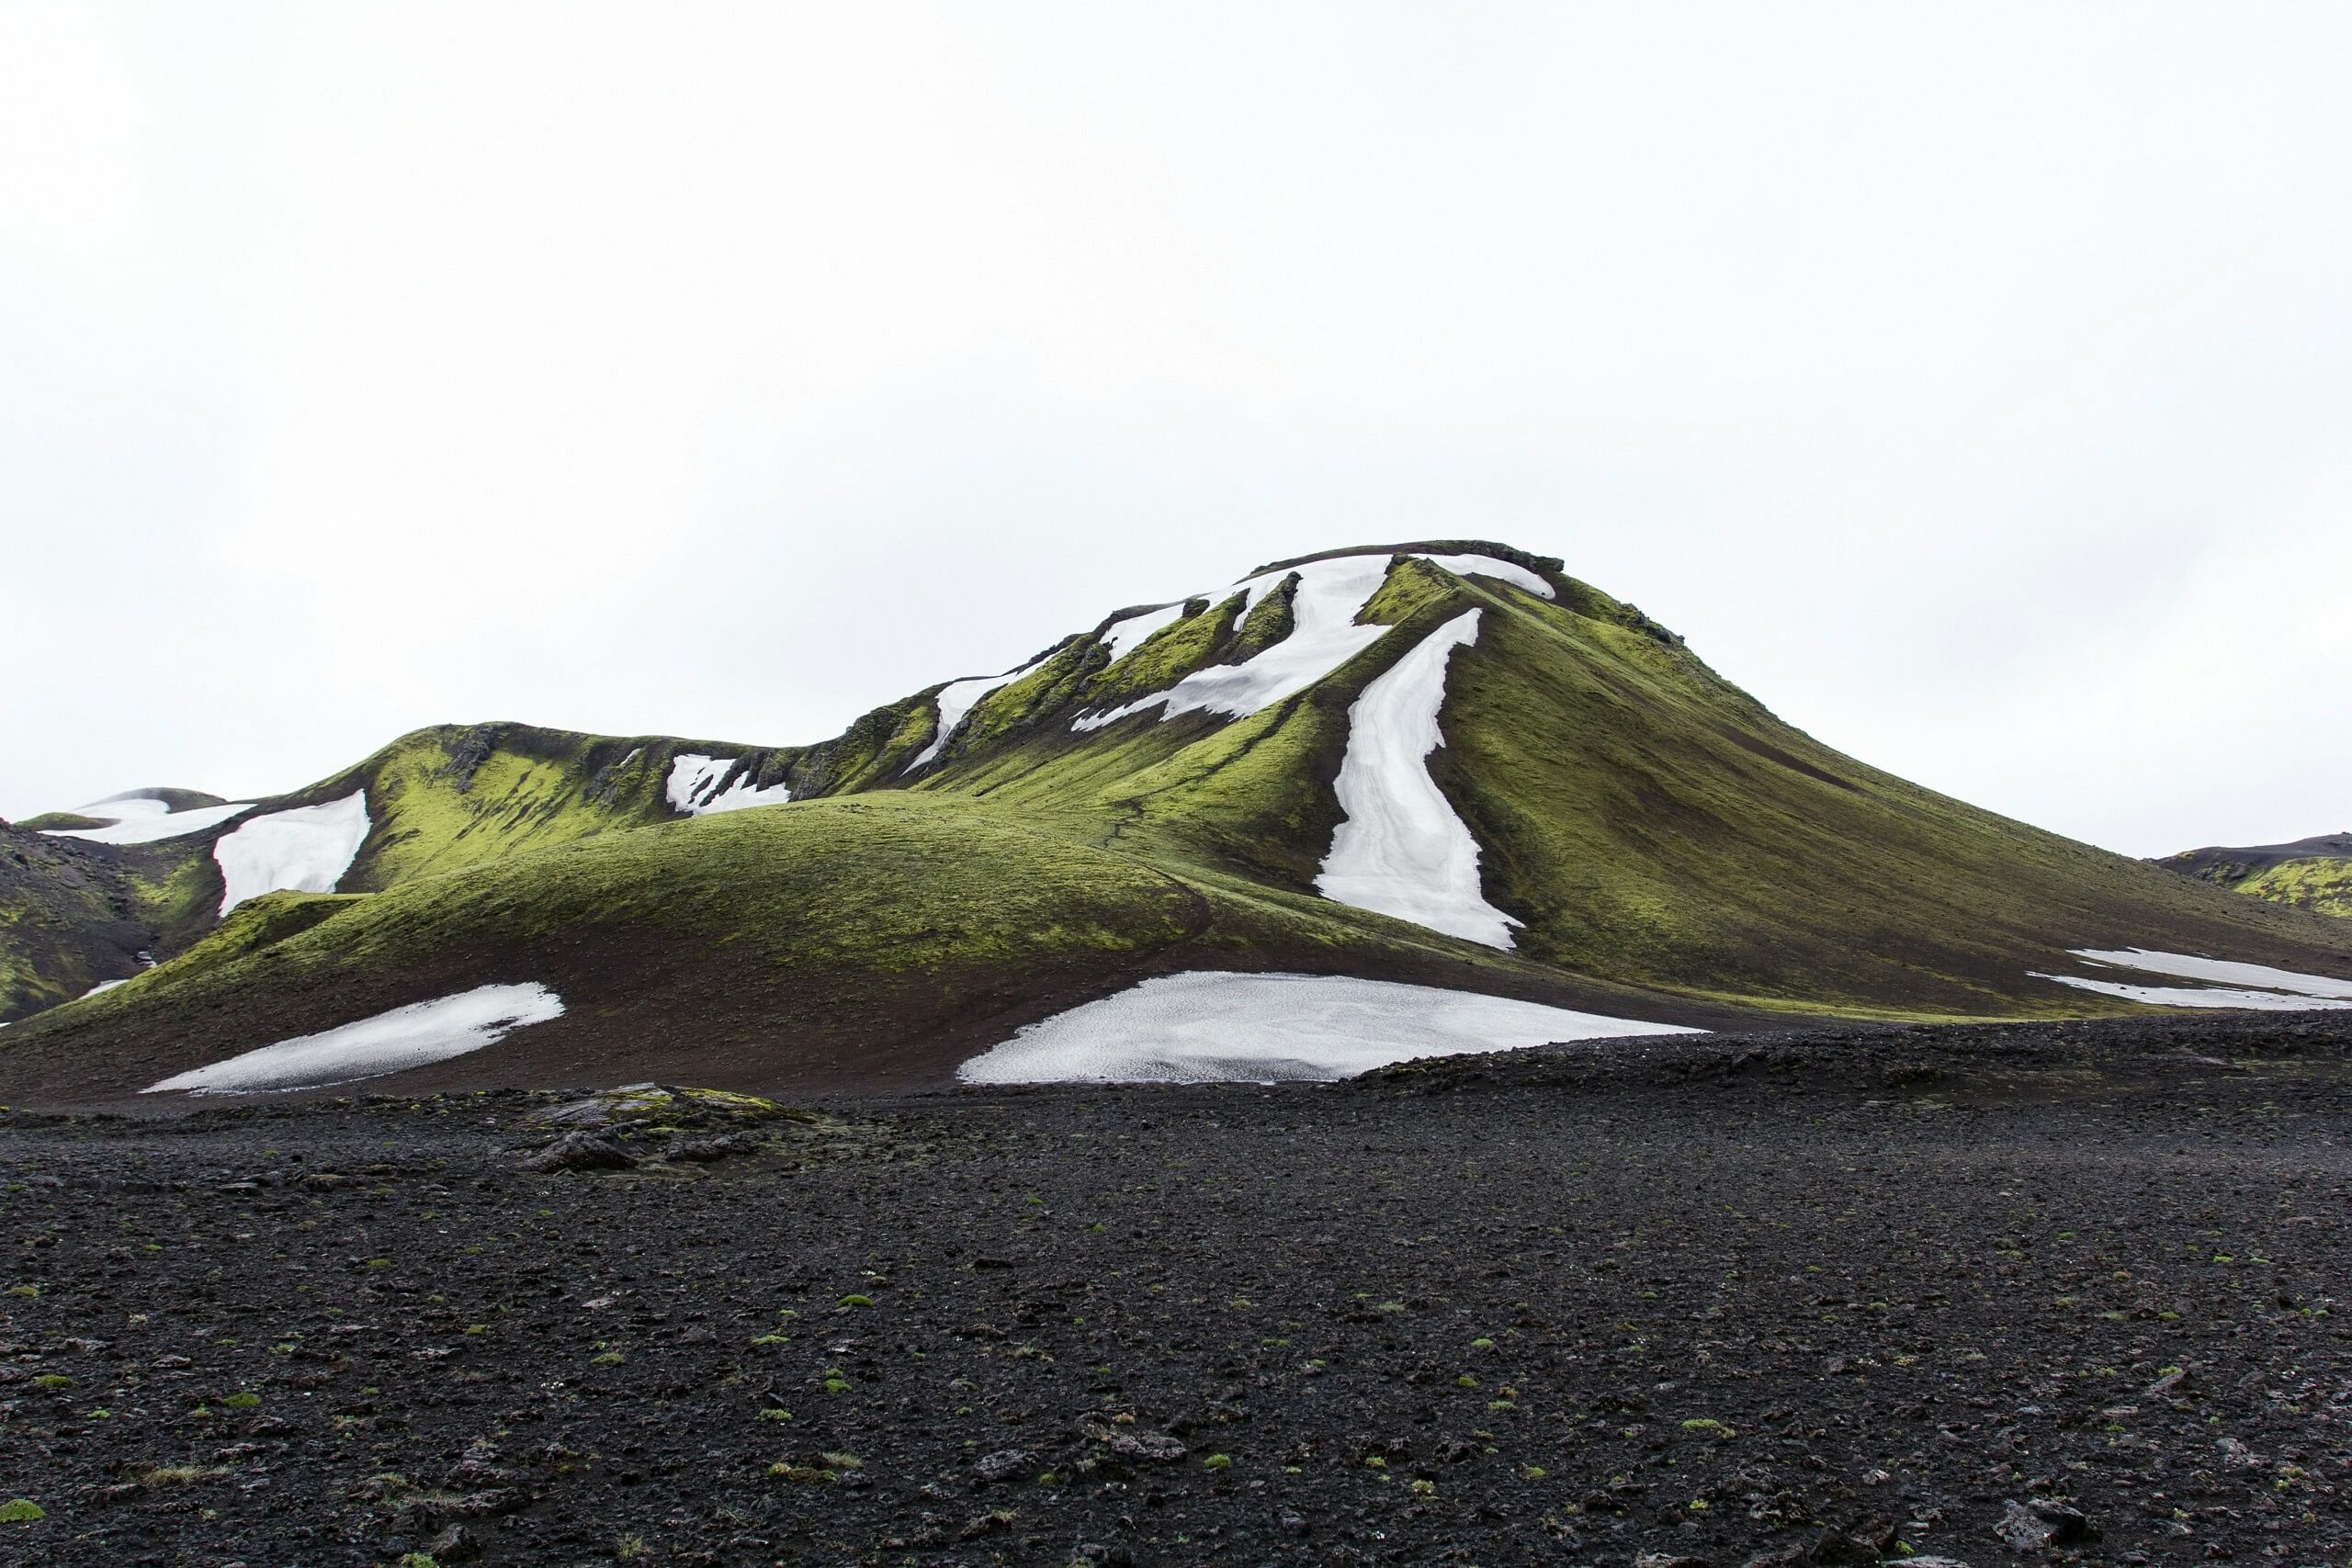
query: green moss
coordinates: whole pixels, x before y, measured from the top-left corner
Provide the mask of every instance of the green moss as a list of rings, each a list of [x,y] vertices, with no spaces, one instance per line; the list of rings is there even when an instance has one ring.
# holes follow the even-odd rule
[[[95,829],[108,826],[107,820],[62,811],[45,813],[24,820],[15,825],[29,831],[72,831]]]
[[[2291,907],[2335,917],[2352,917],[2352,859],[2324,856],[2280,861],[2233,884],[2235,890]]]
[[[1396,561],[1358,617],[1360,624],[1398,625],[1437,606],[1458,607],[1464,604],[1461,581],[1449,572],[1419,558],[1407,557]]]
[[[495,726],[491,729],[432,730],[403,738],[362,768],[372,829],[344,886],[356,891],[381,890],[421,876],[475,868],[523,852],[576,841],[601,832],[642,824],[671,813],[656,796],[658,775],[666,773],[667,758],[683,746],[649,747],[604,739]],[[313,793],[340,793],[331,784]]]
[[[1228,654],[1234,621],[1245,599],[1237,592],[1212,606],[1205,601],[1188,602],[1185,615],[1145,639],[1116,662],[1101,670],[1084,693],[1083,706],[1093,708],[1115,706],[1137,697],[1169,689],[1187,675],[1214,662],[1232,662]]]
[[[1296,626],[1294,606],[1300,578],[1294,571],[1261,598],[1241,623],[1225,662],[1242,662],[1287,637]]]
[[[1032,725],[1074,691],[1086,671],[1091,648],[1081,639],[1072,638],[1024,677],[984,694],[967,715],[948,748],[950,754],[997,747]]]

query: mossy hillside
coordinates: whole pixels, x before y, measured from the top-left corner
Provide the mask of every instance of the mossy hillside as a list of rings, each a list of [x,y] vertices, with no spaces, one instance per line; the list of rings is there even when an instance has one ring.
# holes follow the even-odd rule
[[[372,828],[344,885],[356,890],[380,890],[417,877],[475,867],[512,854],[573,841],[595,833],[650,821],[660,778],[641,746],[604,738],[505,727],[444,727],[406,735],[344,777],[305,792],[327,798],[365,786]]]
[[[1301,579],[1293,571],[1265,592],[1240,621],[1221,662],[1243,662],[1288,637],[1296,627],[1295,601]]]
[[[894,792],[852,799],[813,801],[610,833],[342,902],[324,920],[249,951],[197,952],[88,1009],[66,1009],[12,1031],[0,1047],[0,1084],[68,1100],[106,1098],[223,1055],[486,982],[539,980],[566,998],[567,1015],[433,1073],[433,1083],[607,1084],[674,1077],[749,1092],[814,1083],[943,1081],[956,1062],[1030,1020],[1172,964],[1289,964],[1392,974],[1490,967],[1497,985],[1559,989],[1538,967],[1308,897],[1194,874],[1034,828],[1015,814],[955,796]]]
[[[2180,852],[2154,863],[2168,871],[2290,907],[2337,917],[2352,916],[2352,834],[2338,833],[2282,844],[2241,848],[2211,847]]]
[[[1434,771],[1480,840],[1488,897],[1526,923],[1521,950],[1553,964],[1635,985],[1769,1007],[1920,1017],[2110,1011],[2101,998],[2029,979],[2027,970],[2064,964],[2067,947],[2142,943],[2309,960],[2314,928],[2245,913],[2181,879],[1951,801],[1862,766],[1782,724],[1671,639],[1625,616],[1492,594],[1477,643],[1454,654]]]
[[[335,798],[358,786],[368,791],[372,829],[343,885],[346,890],[377,891],[422,876],[470,869],[515,854],[572,843],[596,834],[676,818],[666,792],[673,763],[683,753],[738,760],[729,783],[740,777],[763,786],[789,779],[802,752],[662,737],[607,737],[512,724],[432,728],[407,735],[348,772],[271,805],[275,807]]]
[[[2285,860],[2264,868],[2232,885],[2234,891],[2332,917],[2352,917],[2352,859],[2328,857]]]
[[[151,982],[166,987],[192,976],[219,969],[273,945],[311,931],[332,918],[362,905],[371,895],[279,891],[262,895],[240,905],[171,964],[150,972]]]
[[[1237,720],[1201,713],[1167,719],[1151,708],[1094,731],[1073,735],[1065,720],[1035,729],[1030,744],[948,771],[931,788],[967,792],[1053,823],[1063,830],[1195,870],[1212,867],[1261,878],[1291,892],[1308,894],[1340,817],[1331,785],[1346,750],[1349,711],[1360,691],[1443,622],[1467,608],[1526,596],[1510,588],[1497,596],[1422,560],[1398,558],[1367,604],[1362,620],[1396,628],[1324,681],[1261,712]]]
[[[1136,698],[1168,689],[1194,671],[1223,660],[1220,656],[1228,646],[1244,595],[1236,592],[1212,604],[1200,600],[1187,602],[1184,615],[1146,638],[1114,664],[1105,648],[1102,660],[1084,694],[1084,706],[1111,707]]]
[[[986,750],[1002,744],[1051,714],[1071,705],[1091,673],[1102,661],[1100,647],[1090,637],[1073,637],[1064,642],[1024,677],[986,693],[967,712],[932,769],[949,765],[954,758],[968,750]]]
[[[101,981],[125,977],[141,968],[138,953],[152,941],[152,933],[137,917],[130,888],[104,848],[43,838],[37,831],[0,826],[0,1021],[12,1021],[78,997]]]
[[[154,952],[159,957],[179,953],[216,923],[225,886],[211,848],[221,833],[216,831],[187,839],[122,847],[117,856],[130,890],[135,912],[155,933]]]
[[[107,825],[107,820],[66,811],[53,811],[38,815],[15,825],[30,831],[58,832],[96,829]]]

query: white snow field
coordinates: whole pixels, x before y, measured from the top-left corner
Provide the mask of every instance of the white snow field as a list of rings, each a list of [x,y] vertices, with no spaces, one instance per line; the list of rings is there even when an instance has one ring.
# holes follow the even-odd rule
[[[944,684],[934,696],[937,719],[933,739],[901,771],[909,773],[934,760],[974,705],[989,693],[1023,678],[1043,666],[1058,649],[1058,646],[1027,664],[991,677],[970,678]]]
[[[2134,948],[2127,950],[2076,950],[2075,955],[2097,964],[2188,979],[2267,989],[2316,998],[2352,999],[2352,980],[2282,970],[2264,965]]]
[[[1479,874],[1480,846],[1430,776],[1426,758],[1443,742],[1439,724],[1449,660],[1454,648],[1475,643],[1482,612],[1473,609],[1434,629],[1382,676],[1369,683],[1351,706],[1348,742],[1334,786],[1343,818],[1315,884],[1325,897],[1498,948],[1513,947],[1510,928],[1519,923],[1483,899]]]
[[[1058,1082],[1329,1081],[1416,1057],[1489,1052],[1557,1042],[1698,1031],[1445,988],[1347,977],[1194,971],[1152,979],[1029,1026],[960,1066],[958,1078],[975,1084]]]
[[[1114,664],[1159,631],[1182,618],[1186,600],[1125,618],[1111,625],[1102,632],[1102,640],[1112,655],[1108,663]]]
[[[245,900],[277,890],[332,892],[351,864],[369,831],[369,819],[364,789],[335,801],[266,814],[248,820],[215,842],[212,852],[223,876],[224,893],[220,913],[224,916]]]
[[[1301,579],[1293,602],[1294,626],[1290,636],[1239,664],[1213,666],[1190,673],[1167,691],[1072,720],[1073,730],[1091,731],[1156,705],[1162,719],[1202,709],[1238,718],[1261,711],[1326,677],[1387,633],[1389,626],[1357,625],[1356,619],[1385,577],[1391,557],[1384,554],[1335,557],[1260,575],[1233,585],[1246,592],[1244,615],[1295,570]],[[1549,599],[1555,592],[1540,576],[1513,563],[1482,556],[1419,556],[1457,575],[1489,575]]]
[[[2074,955],[2099,966],[2192,980],[2225,982],[2222,986],[2160,987],[2117,979],[2037,974],[2033,976],[2086,990],[2158,1006],[2190,1008],[2295,1010],[2352,1007],[2352,981],[2278,969],[2264,965],[2134,948],[2126,950],[2074,950]]]
[[[739,760],[683,753],[675,756],[666,784],[666,799],[674,809],[688,815],[700,816],[759,806],[787,803],[791,798],[789,786],[782,783],[763,788],[755,787],[748,773],[724,790],[719,785]]]
[[[541,984],[491,984],[448,997],[399,1008],[321,1032],[292,1038],[156,1082],[141,1093],[185,1091],[196,1094],[235,1094],[312,1089],[389,1074],[450,1059],[493,1044],[517,1028],[559,1018],[565,1010],[560,997]]]
[[[97,829],[44,830],[48,836],[70,837],[101,843],[128,844],[159,841],[201,832],[252,808],[251,801],[171,811],[166,802],[149,795],[133,792],[74,808],[73,814],[108,823]]]

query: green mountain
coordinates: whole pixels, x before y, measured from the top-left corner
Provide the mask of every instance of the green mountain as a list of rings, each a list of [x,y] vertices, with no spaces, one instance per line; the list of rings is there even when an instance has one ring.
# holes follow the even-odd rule
[[[2155,863],[2164,867],[2222,886],[2290,906],[2337,917],[2352,917],[2352,833],[2335,833],[2284,844],[2235,848],[2212,847],[2178,852]]]
[[[1720,1027],[1777,1019],[2058,1016],[2132,1010],[2148,976],[2115,966],[2124,949],[2272,966],[2314,998],[2352,972],[2352,929],[2074,842],[1926,791],[1819,745],[1713,672],[1677,636],[1541,558],[1483,541],[1434,541],[1282,561],[1218,592],[1120,611],[1002,675],[948,682],[869,713],[835,739],[802,748],[580,735],[506,723],[424,730],[305,790],[220,813],[196,832],[123,844],[39,835],[55,852],[7,885],[0,1098],[104,1102],[244,1052],[480,991],[485,1045],[379,1081],[390,1088],[671,1081],[791,1091],[932,1085],[1024,1025],[1186,972],[1266,971],[1404,982],[1667,1025]],[[1273,1014],[1244,1032],[1279,1036],[1311,1021]],[[50,1004],[111,978],[128,982],[61,1008]]]

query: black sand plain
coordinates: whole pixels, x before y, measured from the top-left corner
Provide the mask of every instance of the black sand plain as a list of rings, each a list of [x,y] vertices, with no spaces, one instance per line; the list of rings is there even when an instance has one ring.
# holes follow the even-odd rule
[[[1851,1029],[1624,1042],[1413,1065],[1341,1085],[973,1090],[762,1112],[727,1102],[652,1094],[546,1120],[579,1096],[504,1094],[230,1104],[169,1119],[0,1116],[0,1562],[71,1564],[1467,1563],[2346,1562],[2352,1546],[2352,1011],[2041,1025]]]

